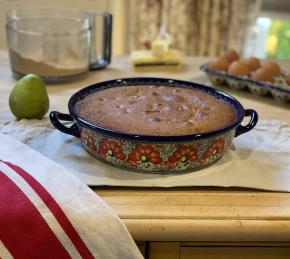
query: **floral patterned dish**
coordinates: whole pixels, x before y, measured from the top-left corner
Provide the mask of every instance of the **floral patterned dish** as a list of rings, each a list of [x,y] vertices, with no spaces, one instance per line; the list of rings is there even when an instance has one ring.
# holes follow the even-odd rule
[[[223,71],[217,71],[209,69],[207,64],[203,64],[199,69],[206,73],[211,82],[215,85],[228,85],[232,88],[238,90],[242,90],[247,89],[254,94],[261,95],[265,95],[269,94],[276,100],[280,102],[290,102],[290,86],[288,86],[285,80],[281,77],[276,77],[274,83],[259,81],[246,77],[235,76]]]
[[[249,131],[256,125],[258,118],[258,114],[252,109],[244,109],[240,103],[230,95],[209,87],[191,82],[170,79],[158,78],[126,78],[98,83],[87,87],[79,91],[72,96],[69,101],[68,106],[70,114],[65,114],[54,111],[50,113],[50,119],[55,128],[67,134],[72,135],[81,139],[83,146],[92,156],[117,167],[136,171],[156,173],[173,173],[197,170],[203,168],[212,164],[222,157],[229,147],[234,137],[238,136]],[[127,86],[129,85],[166,85],[174,87],[180,87],[195,88],[205,92],[223,100],[234,108],[236,112],[236,120],[228,127],[210,132],[200,134],[173,136],[162,136],[140,135],[130,134],[114,131],[100,127],[82,119],[76,114],[75,105],[79,100],[96,91],[100,91],[105,88],[119,86]],[[250,120],[246,126],[240,125],[244,118],[249,116]],[[74,122],[69,128],[60,121],[69,121]]]

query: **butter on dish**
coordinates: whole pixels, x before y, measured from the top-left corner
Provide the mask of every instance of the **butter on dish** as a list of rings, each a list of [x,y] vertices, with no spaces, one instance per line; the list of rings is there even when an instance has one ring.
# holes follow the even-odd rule
[[[136,66],[164,66],[162,65],[169,66],[175,66],[181,64],[181,52],[175,49],[170,48],[171,42],[172,44],[172,39],[170,35],[166,31],[165,26],[161,26],[159,33],[157,37],[152,44],[151,50],[147,50],[133,51],[131,57],[132,62]]]
[[[162,54],[156,55],[153,54],[152,50],[134,51],[131,55],[131,59],[134,65],[137,66],[150,66],[171,65],[177,65],[181,64],[181,54],[178,50],[172,49],[168,49],[162,52]],[[157,50],[160,52],[160,49]]]

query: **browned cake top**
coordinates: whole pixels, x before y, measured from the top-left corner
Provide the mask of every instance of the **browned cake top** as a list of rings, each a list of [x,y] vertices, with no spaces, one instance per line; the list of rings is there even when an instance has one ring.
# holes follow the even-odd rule
[[[110,88],[95,92],[87,96],[83,99],[77,102],[76,109],[78,116],[98,126],[120,132],[133,134],[166,136],[187,135],[207,132],[223,128],[231,124],[235,119],[235,111],[231,106],[216,98],[199,90],[186,88],[165,86],[137,85],[139,86],[126,86]]]

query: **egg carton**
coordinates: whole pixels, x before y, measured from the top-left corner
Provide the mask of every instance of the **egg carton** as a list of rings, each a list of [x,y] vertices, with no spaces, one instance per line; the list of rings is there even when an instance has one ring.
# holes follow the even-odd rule
[[[252,93],[257,95],[261,95],[261,96],[270,94],[273,98],[279,102],[290,102],[290,88],[282,77],[276,77],[274,83],[271,83],[254,80],[247,77],[238,76],[232,75],[226,72],[222,71],[216,71],[208,68],[208,64],[204,64],[199,68],[206,73],[211,82],[215,85],[228,85],[231,89],[242,90],[247,89]]]

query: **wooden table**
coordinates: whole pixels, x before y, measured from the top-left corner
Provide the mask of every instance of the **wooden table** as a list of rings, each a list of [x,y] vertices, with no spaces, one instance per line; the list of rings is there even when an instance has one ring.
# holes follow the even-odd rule
[[[138,243],[141,249],[146,251],[150,258],[189,258],[196,256],[195,258],[219,258],[240,258],[290,258],[290,193],[270,192],[248,189],[226,188],[137,188],[98,187],[93,188],[115,211],[126,225],[133,237]],[[163,70],[149,69],[136,70],[132,68],[127,57],[116,57],[108,69],[91,72],[85,78],[72,82],[48,85],[48,89],[50,101],[50,110],[55,110],[67,112],[67,101],[72,94],[82,87],[101,81],[123,77],[146,76],[167,77],[188,80],[196,79],[203,80],[205,76],[199,70],[199,66],[209,60],[201,57],[186,58],[183,66],[178,69],[167,69]],[[280,104],[268,97],[255,96],[247,92],[236,91],[223,87],[222,89],[227,91],[241,101],[245,108],[253,108],[257,110],[261,119],[277,119],[285,121],[290,125],[290,104]],[[0,54],[0,123],[14,119],[8,108],[8,99],[9,93],[15,83],[11,76],[7,54],[3,50]],[[280,61],[282,67],[290,71],[290,61]]]

